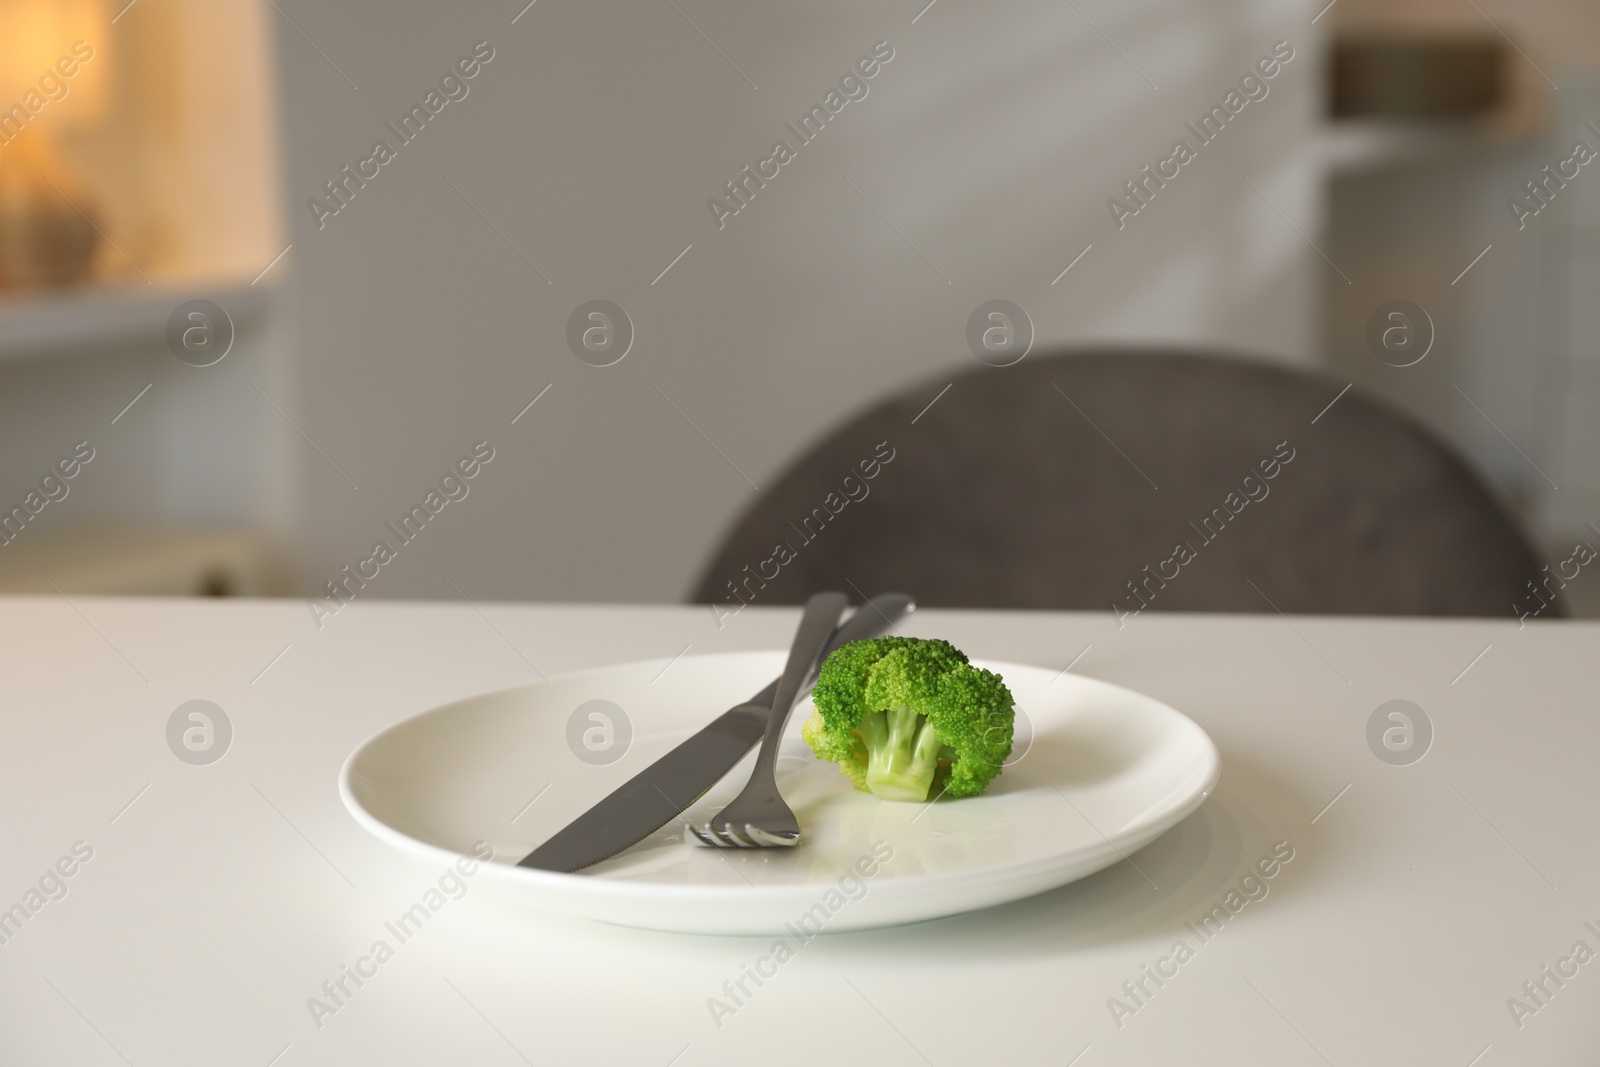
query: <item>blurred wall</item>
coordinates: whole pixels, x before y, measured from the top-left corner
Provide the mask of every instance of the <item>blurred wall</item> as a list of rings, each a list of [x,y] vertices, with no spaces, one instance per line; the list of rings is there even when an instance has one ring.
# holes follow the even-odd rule
[[[170,527],[176,525],[250,528],[273,540],[288,539],[293,503],[283,426],[250,383],[277,397],[288,389],[282,357],[284,340],[270,313],[258,305],[249,315],[235,315],[237,334],[229,356],[203,374],[176,361],[160,339],[138,337],[87,345],[83,351],[52,353],[0,365],[0,438],[4,443],[0,498],[8,512],[80,441],[87,441],[95,456],[72,481],[66,497],[46,507],[8,547],[31,548],[36,542],[82,526]]]
[[[1002,297],[1027,310],[1042,345],[1081,340],[1180,340],[1308,363],[1317,347],[1319,284],[1330,268],[1317,252],[1321,180],[1313,143],[1321,83],[1319,30],[1304,5],[1281,0],[954,3],[738,5],[712,0],[643,3],[487,0],[397,10],[374,0],[338,5],[281,0],[278,44],[292,240],[294,407],[301,587],[309,594],[385,540],[399,548],[361,595],[495,597],[677,600],[727,523],[801,446],[879,394],[918,383],[931,400],[952,372],[974,366],[964,329],[978,303]],[[1159,159],[1281,39],[1295,56],[1212,144],[1119,230],[1107,200]],[[894,50],[868,87],[721,229],[706,204],[789,130],[879,40]],[[626,359],[605,368],[580,362],[566,344],[568,315],[594,298],[620,304],[637,334]],[[495,457],[407,544],[390,531],[479,440]],[[494,56],[405,144],[391,129],[481,40]],[[345,178],[383,139],[396,151],[363,185]],[[345,181],[337,215],[325,182]]]
[[[1464,5],[1448,0],[1342,0],[1328,19],[1340,35],[1507,34],[1516,46],[1506,54],[1510,107],[1495,123],[1452,131],[1401,127],[1383,150],[1336,176],[1330,195],[1330,251],[1356,284],[1327,286],[1328,350],[1335,371],[1393,398],[1457,443],[1520,510],[1532,533],[1556,562],[1570,555],[1577,539],[1598,543],[1592,524],[1600,523],[1600,360],[1592,339],[1596,272],[1600,267],[1600,179],[1587,166],[1536,216],[1519,221],[1508,205],[1548,166],[1569,158],[1578,139],[1600,149],[1600,138],[1584,124],[1600,120],[1600,8],[1574,0]],[[1426,359],[1414,366],[1390,367],[1375,359],[1363,335],[1369,316],[1381,303],[1400,297],[1427,309],[1437,337]],[[1565,592],[1573,608],[1586,615],[1600,614],[1600,592],[1581,581]]]

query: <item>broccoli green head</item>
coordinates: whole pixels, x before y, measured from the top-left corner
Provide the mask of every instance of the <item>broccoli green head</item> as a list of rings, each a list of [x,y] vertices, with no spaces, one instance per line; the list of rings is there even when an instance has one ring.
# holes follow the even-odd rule
[[[837,763],[858,789],[895,801],[926,801],[934,784],[951,797],[977,796],[1000,771],[1011,750],[1014,725],[1014,699],[999,675],[971,665],[963,653],[945,641],[890,636],[854,642],[838,649],[824,662],[812,696],[816,711],[803,726],[802,737],[819,758]]]

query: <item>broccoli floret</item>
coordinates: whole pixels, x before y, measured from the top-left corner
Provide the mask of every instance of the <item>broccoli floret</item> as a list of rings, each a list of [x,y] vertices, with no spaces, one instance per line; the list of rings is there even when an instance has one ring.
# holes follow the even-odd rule
[[[803,726],[802,737],[819,758],[837,763],[858,789],[892,801],[926,801],[935,782],[941,792],[953,797],[977,796],[998,773],[1011,750],[1014,722],[1013,698],[1000,676],[971,665],[963,653],[943,640],[885,637],[854,642],[838,649],[824,663],[812,696],[816,711]]]

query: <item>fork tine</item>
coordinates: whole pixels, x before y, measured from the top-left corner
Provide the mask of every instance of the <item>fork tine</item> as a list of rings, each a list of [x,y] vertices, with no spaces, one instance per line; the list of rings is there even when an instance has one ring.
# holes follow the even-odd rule
[[[759,845],[766,847],[792,847],[799,843],[800,837],[798,833],[792,835],[772,833],[752,824],[748,823],[744,825],[746,833]]]
[[[711,831],[708,824],[707,830],[703,831],[692,823],[685,823],[685,827],[703,846],[715,848],[726,847],[715,835],[715,831]]]
[[[720,831],[721,836],[731,843],[731,847],[746,848],[761,848],[761,845],[742,836],[732,823],[724,823]]]

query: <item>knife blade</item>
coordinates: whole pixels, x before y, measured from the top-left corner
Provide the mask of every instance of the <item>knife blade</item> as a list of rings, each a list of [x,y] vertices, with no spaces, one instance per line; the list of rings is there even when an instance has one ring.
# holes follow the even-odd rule
[[[744,704],[736,705],[640,772],[519,861],[518,866],[550,871],[570,873],[599,862],[641,841],[687,809],[727,774],[761,739],[780,680],[776,679]],[[846,643],[880,635],[915,607],[912,597],[891,592],[872,597],[832,633],[822,659]],[[801,688],[801,693],[816,680],[814,671]]]

